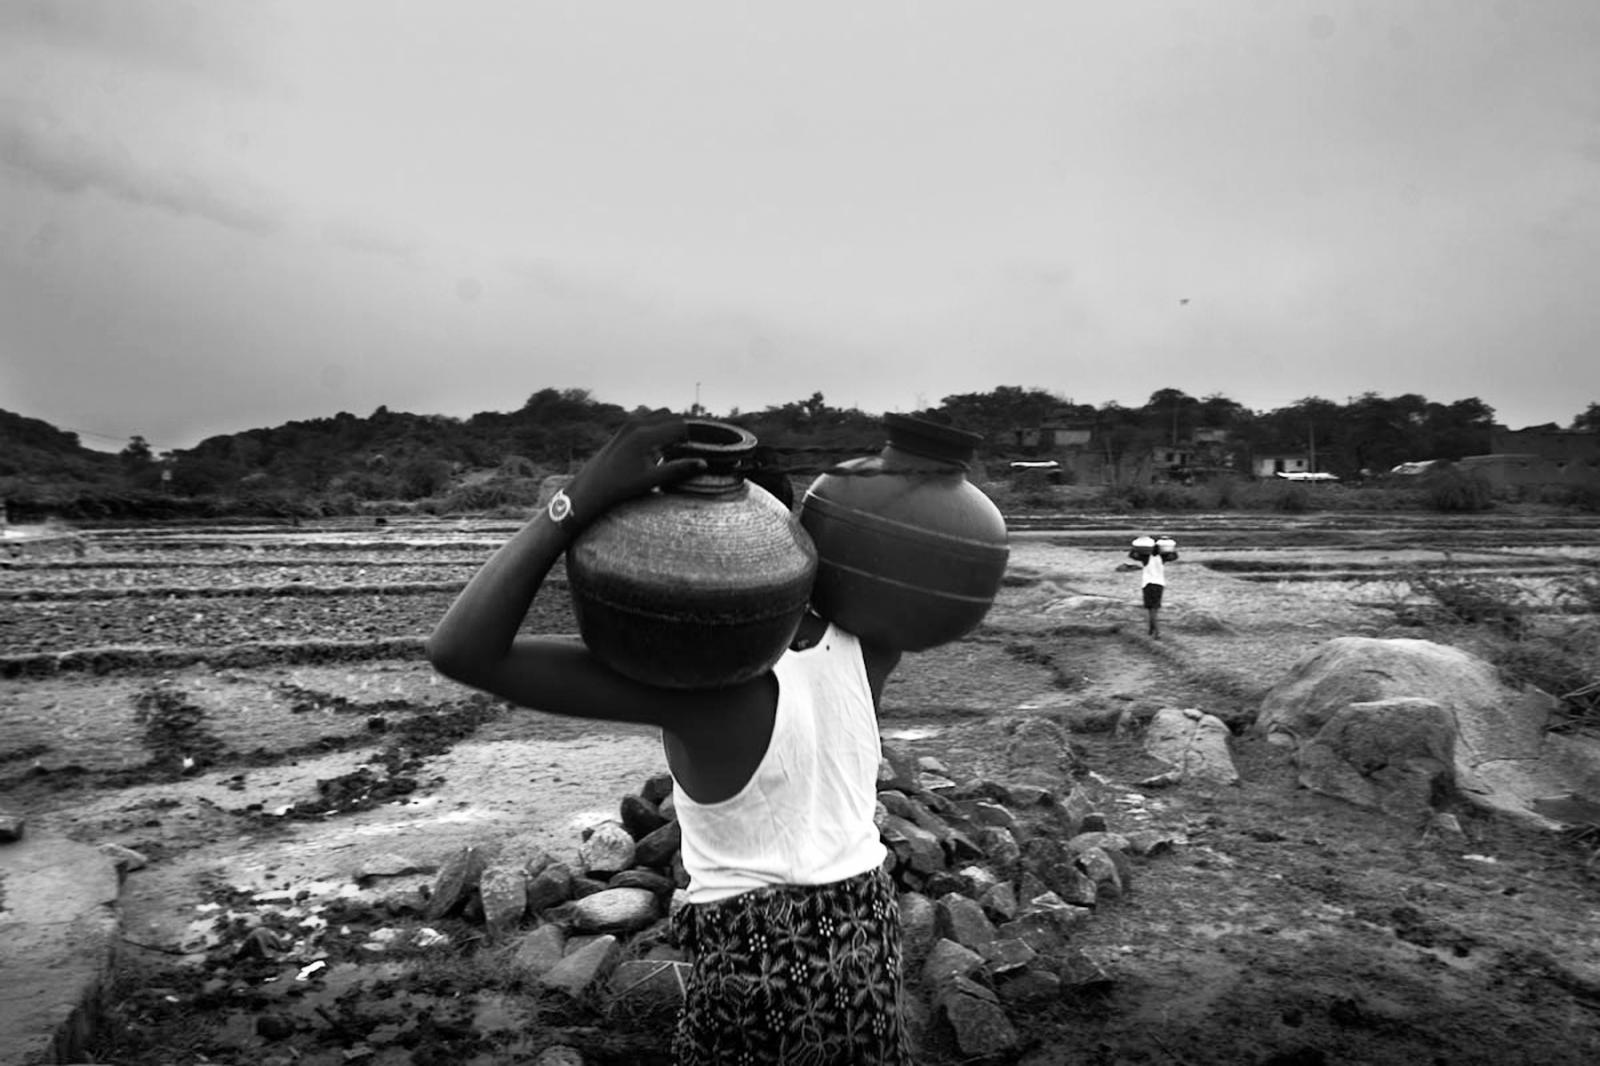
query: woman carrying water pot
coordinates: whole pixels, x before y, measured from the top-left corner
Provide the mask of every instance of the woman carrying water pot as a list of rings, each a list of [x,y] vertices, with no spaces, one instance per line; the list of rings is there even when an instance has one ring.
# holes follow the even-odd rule
[[[1165,586],[1165,563],[1177,561],[1176,540],[1164,535],[1154,537],[1146,535],[1133,540],[1129,556],[1141,565],[1141,587],[1143,603],[1148,615],[1148,636],[1159,639],[1159,611],[1162,605]]]
[[[614,508],[698,473],[701,462],[662,457],[688,430],[679,418],[628,424],[588,461],[564,491],[491,557],[448,610],[428,641],[427,654],[440,673],[524,707],[559,715],[646,723],[661,728],[682,831],[689,904],[678,916],[676,931],[695,959],[672,1049],[680,1066],[796,1062],[909,1066],[911,1059],[902,1019],[901,930],[896,900],[874,816],[880,746],[876,715],[879,696],[901,652],[866,641],[812,613],[805,616],[791,645],[771,669],[748,681],[700,691],[647,685],[612,670],[584,645],[557,636],[522,634],[523,622],[554,564],[586,527]]]

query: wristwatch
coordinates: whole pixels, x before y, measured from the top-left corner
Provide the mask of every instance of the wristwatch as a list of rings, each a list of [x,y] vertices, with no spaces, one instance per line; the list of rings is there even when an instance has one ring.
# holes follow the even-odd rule
[[[548,517],[556,525],[561,525],[572,515],[573,509],[572,501],[562,488],[556,492],[550,501],[547,510]]]

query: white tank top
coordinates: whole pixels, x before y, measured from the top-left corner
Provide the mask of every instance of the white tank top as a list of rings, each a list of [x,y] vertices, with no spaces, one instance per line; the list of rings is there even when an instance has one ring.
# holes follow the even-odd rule
[[[689,902],[705,904],[770,885],[825,884],[856,876],[881,864],[886,853],[873,820],[881,749],[876,714],[857,637],[830,624],[821,639],[809,649],[787,651],[772,669],[779,687],[770,744],[750,780],[734,797],[701,805],[674,784],[674,799],[682,835],[682,858],[690,879]]]

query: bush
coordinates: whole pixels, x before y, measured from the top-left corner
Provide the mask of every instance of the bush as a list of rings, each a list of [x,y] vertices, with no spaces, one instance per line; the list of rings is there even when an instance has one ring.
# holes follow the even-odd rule
[[[442,503],[443,509],[450,513],[504,511],[525,511],[537,504],[540,496],[540,481],[527,478],[504,478],[498,477],[483,482],[457,487],[446,495]]]
[[[1443,513],[1474,513],[1489,510],[1494,506],[1492,485],[1480,475],[1469,473],[1452,464],[1441,464],[1425,477],[1423,494],[1425,505],[1431,509]]]
[[[1440,620],[1447,623],[1491,626],[1513,637],[1525,634],[1530,608],[1528,593],[1512,581],[1457,572],[1447,568],[1414,570],[1405,579],[1412,592],[1431,601]]]
[[[1276,491],[1270,495],[1271,508],[1282,513],[1301,514],[1310,510],[1310,495],[1304,486],[1296,483],[1287,483],[1275,487]]]

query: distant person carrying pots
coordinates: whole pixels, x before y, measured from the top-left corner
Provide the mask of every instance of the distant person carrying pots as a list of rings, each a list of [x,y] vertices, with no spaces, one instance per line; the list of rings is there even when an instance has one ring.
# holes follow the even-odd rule
[[[1148,614],[1148,635],[1154,638],[1160,637],[1158,615],[1162,604],[1165,586],[1165,563],[1177,560],[1176,541],[1168,536],[1140,536],[1132,541],[1132,549],[1128,555],[1142,566],[1141,583],[1143,604]]]

